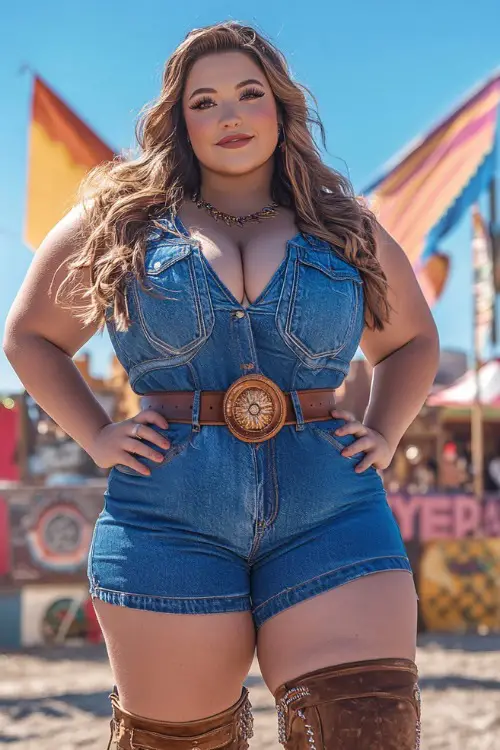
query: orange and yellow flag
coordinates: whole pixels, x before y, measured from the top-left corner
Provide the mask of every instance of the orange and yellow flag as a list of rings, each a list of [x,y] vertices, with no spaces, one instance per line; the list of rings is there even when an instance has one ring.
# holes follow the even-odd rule
[[[49,230],[68,212],[75,201],[80,183],[89,170],[100,163],[112,159],[115,153],[68,106],[40,77],[35,76],[31,108],[31,120],[30,124],[27,187],[27,201],[23,231],[23,241],[34,252]]]

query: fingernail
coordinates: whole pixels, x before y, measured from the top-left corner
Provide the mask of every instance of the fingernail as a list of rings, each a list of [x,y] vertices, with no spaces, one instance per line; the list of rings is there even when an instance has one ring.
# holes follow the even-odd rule
[[[170,446],[170,441],[166,440],[164,441],[163,441],[162,445],[164,446],[162,447],[169,448]]]
[[[337,435],[341,435],[342,433],[342,431],[340,427],[339,429],[335,430],[335,434]]]

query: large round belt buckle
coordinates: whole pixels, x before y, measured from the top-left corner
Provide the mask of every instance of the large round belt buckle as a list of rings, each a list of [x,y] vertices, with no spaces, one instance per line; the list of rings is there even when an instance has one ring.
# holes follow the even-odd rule
[[[257,374],[243,376],[234,381],[226,391],[223,402],[223,410],[224,418],[229,429],[236,437],[245,442],[258,442],[268,440],[279,432],[286,419],[286,402],[284,394],[278,386],[270,379],[265,376]]]

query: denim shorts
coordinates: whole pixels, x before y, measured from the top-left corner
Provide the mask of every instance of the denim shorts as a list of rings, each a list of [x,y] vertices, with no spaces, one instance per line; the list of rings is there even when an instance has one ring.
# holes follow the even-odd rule
[[[111,468],[102,511],[96,522],[89,555],[88,570],[91,596],[112,604],[156,612],[198,614],[250,611],[257,629],[272,616],[308,598],[366,575],[389,570],[412,570],[379,474],[373,467],[358,475],[353,469],[363,454],[348,458],[340,453],[355,437],[333,435],[343,420],[333,419],[284,426],[275,437],[260,443],[245,443],[233,435],[225,425],[204,425],[196,432],[191,424],[170,422],[167,429],[152,427],[171,440],[169,449],[159,449],[165,456],[161,464],[139,457],[152,471],[147,477],[125,467]]]

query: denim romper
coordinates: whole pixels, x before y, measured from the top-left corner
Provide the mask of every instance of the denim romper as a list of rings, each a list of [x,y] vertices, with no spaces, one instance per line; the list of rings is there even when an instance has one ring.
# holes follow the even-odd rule
[[[116,605],[168,613],[218,613],[250,610],[257,629],[270,617],[303,600],[360,577],[385,570],[412,570],[380,477],[373,467],[358,475],[353,469],[363,454],[348,459],[339,452],[356,439],[351,435],[339,437],[333,433],[343,420],[303,422],[296,389],[339,388],[347,373],[364,328],[364,301],[361,275],[330,244],[300,232],[288,242],[285,257],[255,302],[244,308],[226,287],[177,217],[162,219],[162,230],[153,227],[146,246],[145,265],[148,282],[160,294],[147,294],[131,276],[126,289],[131,325],[127,332],[118,332],[111,321],[107,325],[113,346],[136,394],[167,390],[195,391],[191,424],[170,421],[167,430],[149,425],[171,440],[168,450],[153,446],[165,456],[161,464],[135,456],[152,470],[149,477],[121,465],[111,468],[101,513],[95,524],[88,560],[90,595]],[[284,425],[275,437],[259,443],[242,442],[224,425],[199,425],[199,391],[227,389],[240,376],[259,373],[268,377],[292,397],[298,424]],[[182,232],[181,239],[172,232],[172,222]]]

